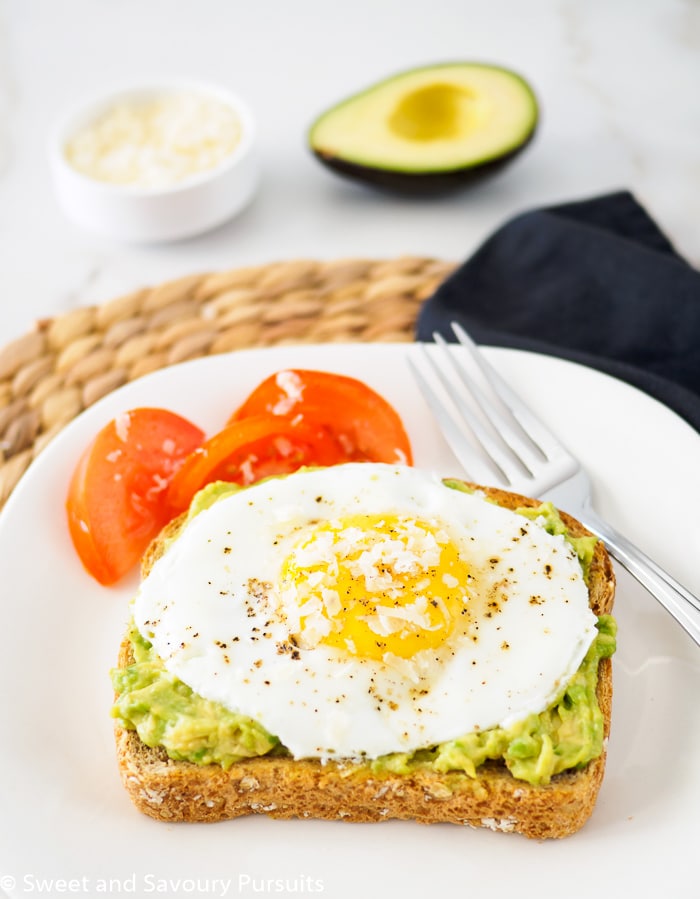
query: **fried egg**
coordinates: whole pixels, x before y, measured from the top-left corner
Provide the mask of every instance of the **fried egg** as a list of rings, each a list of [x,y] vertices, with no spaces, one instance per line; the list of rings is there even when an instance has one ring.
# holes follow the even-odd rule
[[[433,474],[405,466],[351,463],[268,480],[225,496],[192,518],[140,586],[133,604],[135,625],[152,644],[168,670],[202,696],[259,722],[297,758],[370,758],[427,747],[475,731],[512,724],[551,705],[578,668],[597,631],[579,561],[565,538],[548,534],[540,524],[489,502],[482,494],[451,489]]]

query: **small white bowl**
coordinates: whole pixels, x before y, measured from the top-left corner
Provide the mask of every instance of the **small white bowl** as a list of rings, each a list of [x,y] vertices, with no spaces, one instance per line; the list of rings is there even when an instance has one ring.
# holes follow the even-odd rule
[[[163,242],[194,236],[224,223],[249,204],[258,186],[259,170],[255,124],[247,106],[240,98],[219,87],[197,82],[151,82],[124,88],[83,103],[66,117],[55,130],[50,141],[49,159],[58,200],[68,218],[80,226],[128,242]],[[82,173],[68,161],[67,148],[71,139],[116,105],[153,100],[178,93],[191,94],[223,104],[233,112],[240,125],[240,137],[233,150],[214,167],[191,175],[180,181],[164,186],[153,187],[111,183]]]

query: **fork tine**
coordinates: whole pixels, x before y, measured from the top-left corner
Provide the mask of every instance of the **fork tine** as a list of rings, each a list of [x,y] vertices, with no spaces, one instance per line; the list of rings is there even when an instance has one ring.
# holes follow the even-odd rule
[[[490,365],[465,330],[456,323],[451,323],[461,347],[450,346],[439,334],[434,334],[436,345],[443,355],[430,352],[426,345],[421,345],[423,355],[431,369],[432,380],[439,383],[434,388],[409,359],[415,379],[437,419],[444,436],[461,464],[475,481],[498,483],[507,488],[530,495],[538,495],[575,474],[579,468],[578,462],[535,416]],[[479,385],[463,363],[472,361],[483,378],[483,386]],[[465,350],[469,358],[460,358],[460,350]]]
[[[567,452],[561,443],[543,423],[531,411],[483,356],[473,340],[459,323],[452,321],[451,326],[460,344],[466,348],[495,393],[507,408],[523,434],[542,455],[544,460],[561,453]]]
[[[520,474],[532,475],[537,465],[545,458],[540,448],[533,444],[532,440],[522,433],[522,427],[510,414],[508,417],[499,410],[492,399],[488,397],[479,385],[468,373],[463,365],[457,361],[455,354],[449,352],[448,345],[440,333],[433,332],[434,341],[445,350],[445,357],[456,374],[503,442],[508,447],[520,466]],[[509,412],[507,406],[504,411]]]
[[[455,383],[449,379],[444,370],[443,365],[438,363],[428,352],[426,346],[422,345],[423,354],[436,377],[441,384],[464,425],[468,428],[495,468],[501,480],[511,483],[514,477],[521,477],[530,473],[523,465],[517,453],[508,449],[508,444],[499,437],[494,438],[489,432],[475,412],[455,388]],[[457,365],[446,343],[440,335],[436,335],[436,343],[443,351],[443,361],[448,360],[469,392],[473,396],[478,387],[470,382],[467,373]],[[486,404],[486,399],[481,397]]]
[[[407,362],[420,389],[437,422],[444,437],[468,476],[472,481],[483,483],[490,483],[494,478],[498,479],[503,478],[503,474],[493,466],[488,464],[468,441],[442,399],[428,382],[409,356]]]

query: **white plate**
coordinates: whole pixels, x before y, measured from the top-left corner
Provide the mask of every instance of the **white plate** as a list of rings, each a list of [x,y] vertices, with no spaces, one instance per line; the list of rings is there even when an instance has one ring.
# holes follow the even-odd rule
[[[407,899],[487,888],[490,899],[539,897],[549,888],[574,899],[623,891],[632,897],[697,896],[696,837],[700,798],[700,718],[695,712],[700,689],[700,654],[667,614],[621,571],[616,609],[621,633],[615,663],[614,719],[607,773],[594,815],[582,831],[567,840],[540,843],[480,830],[396,822],[369,825],[249,818],[213,825],[168,825],[145,818],[133,809],[117,777],[109,710],[112,693],[107,672],[115,658],[135,578],[117,589],[102,589],[84,574],[69,541],[62,512],[67,482],[78,455],[99,427],[121,410],[147,404],[171,407],[212,432],[263,377],[280,368],[300,365],[356,375],[383,393],[398,408],[413,441],[417,464],[453,476],[461,471],[434,428],[404,361],[416,346],[329,345],[246,351],[199,360],[163,370],[112,393],[73,422],[32,465],[0,516],[2,603],[0,783],[0,886],[9,896],[84,894],[249,896],[317,893],[339,899],[363,894]],[[700,437],[669,410],[630,387],[598,373],[556,359],[507,350],[487,350],[490,358],[579,455],[595,478],[598,509],[694,591],[700,593],[700,519],[696,511],[700,487]]]

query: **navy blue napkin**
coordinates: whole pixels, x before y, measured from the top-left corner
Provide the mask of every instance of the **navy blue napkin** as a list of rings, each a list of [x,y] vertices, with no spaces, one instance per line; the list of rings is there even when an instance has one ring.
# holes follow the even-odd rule
[[[603,196],[523,213],[501,227],[437,289],[421,308],[415,332],[418,340],[430,341],[434,330],[454,341],[449,322],[458,320],[479,343],[523,349],[553,355],[595,368],[628,382],[660,400],[700,431],[700,274],[677,253],[665,235],[631,193],[624,191]]]

